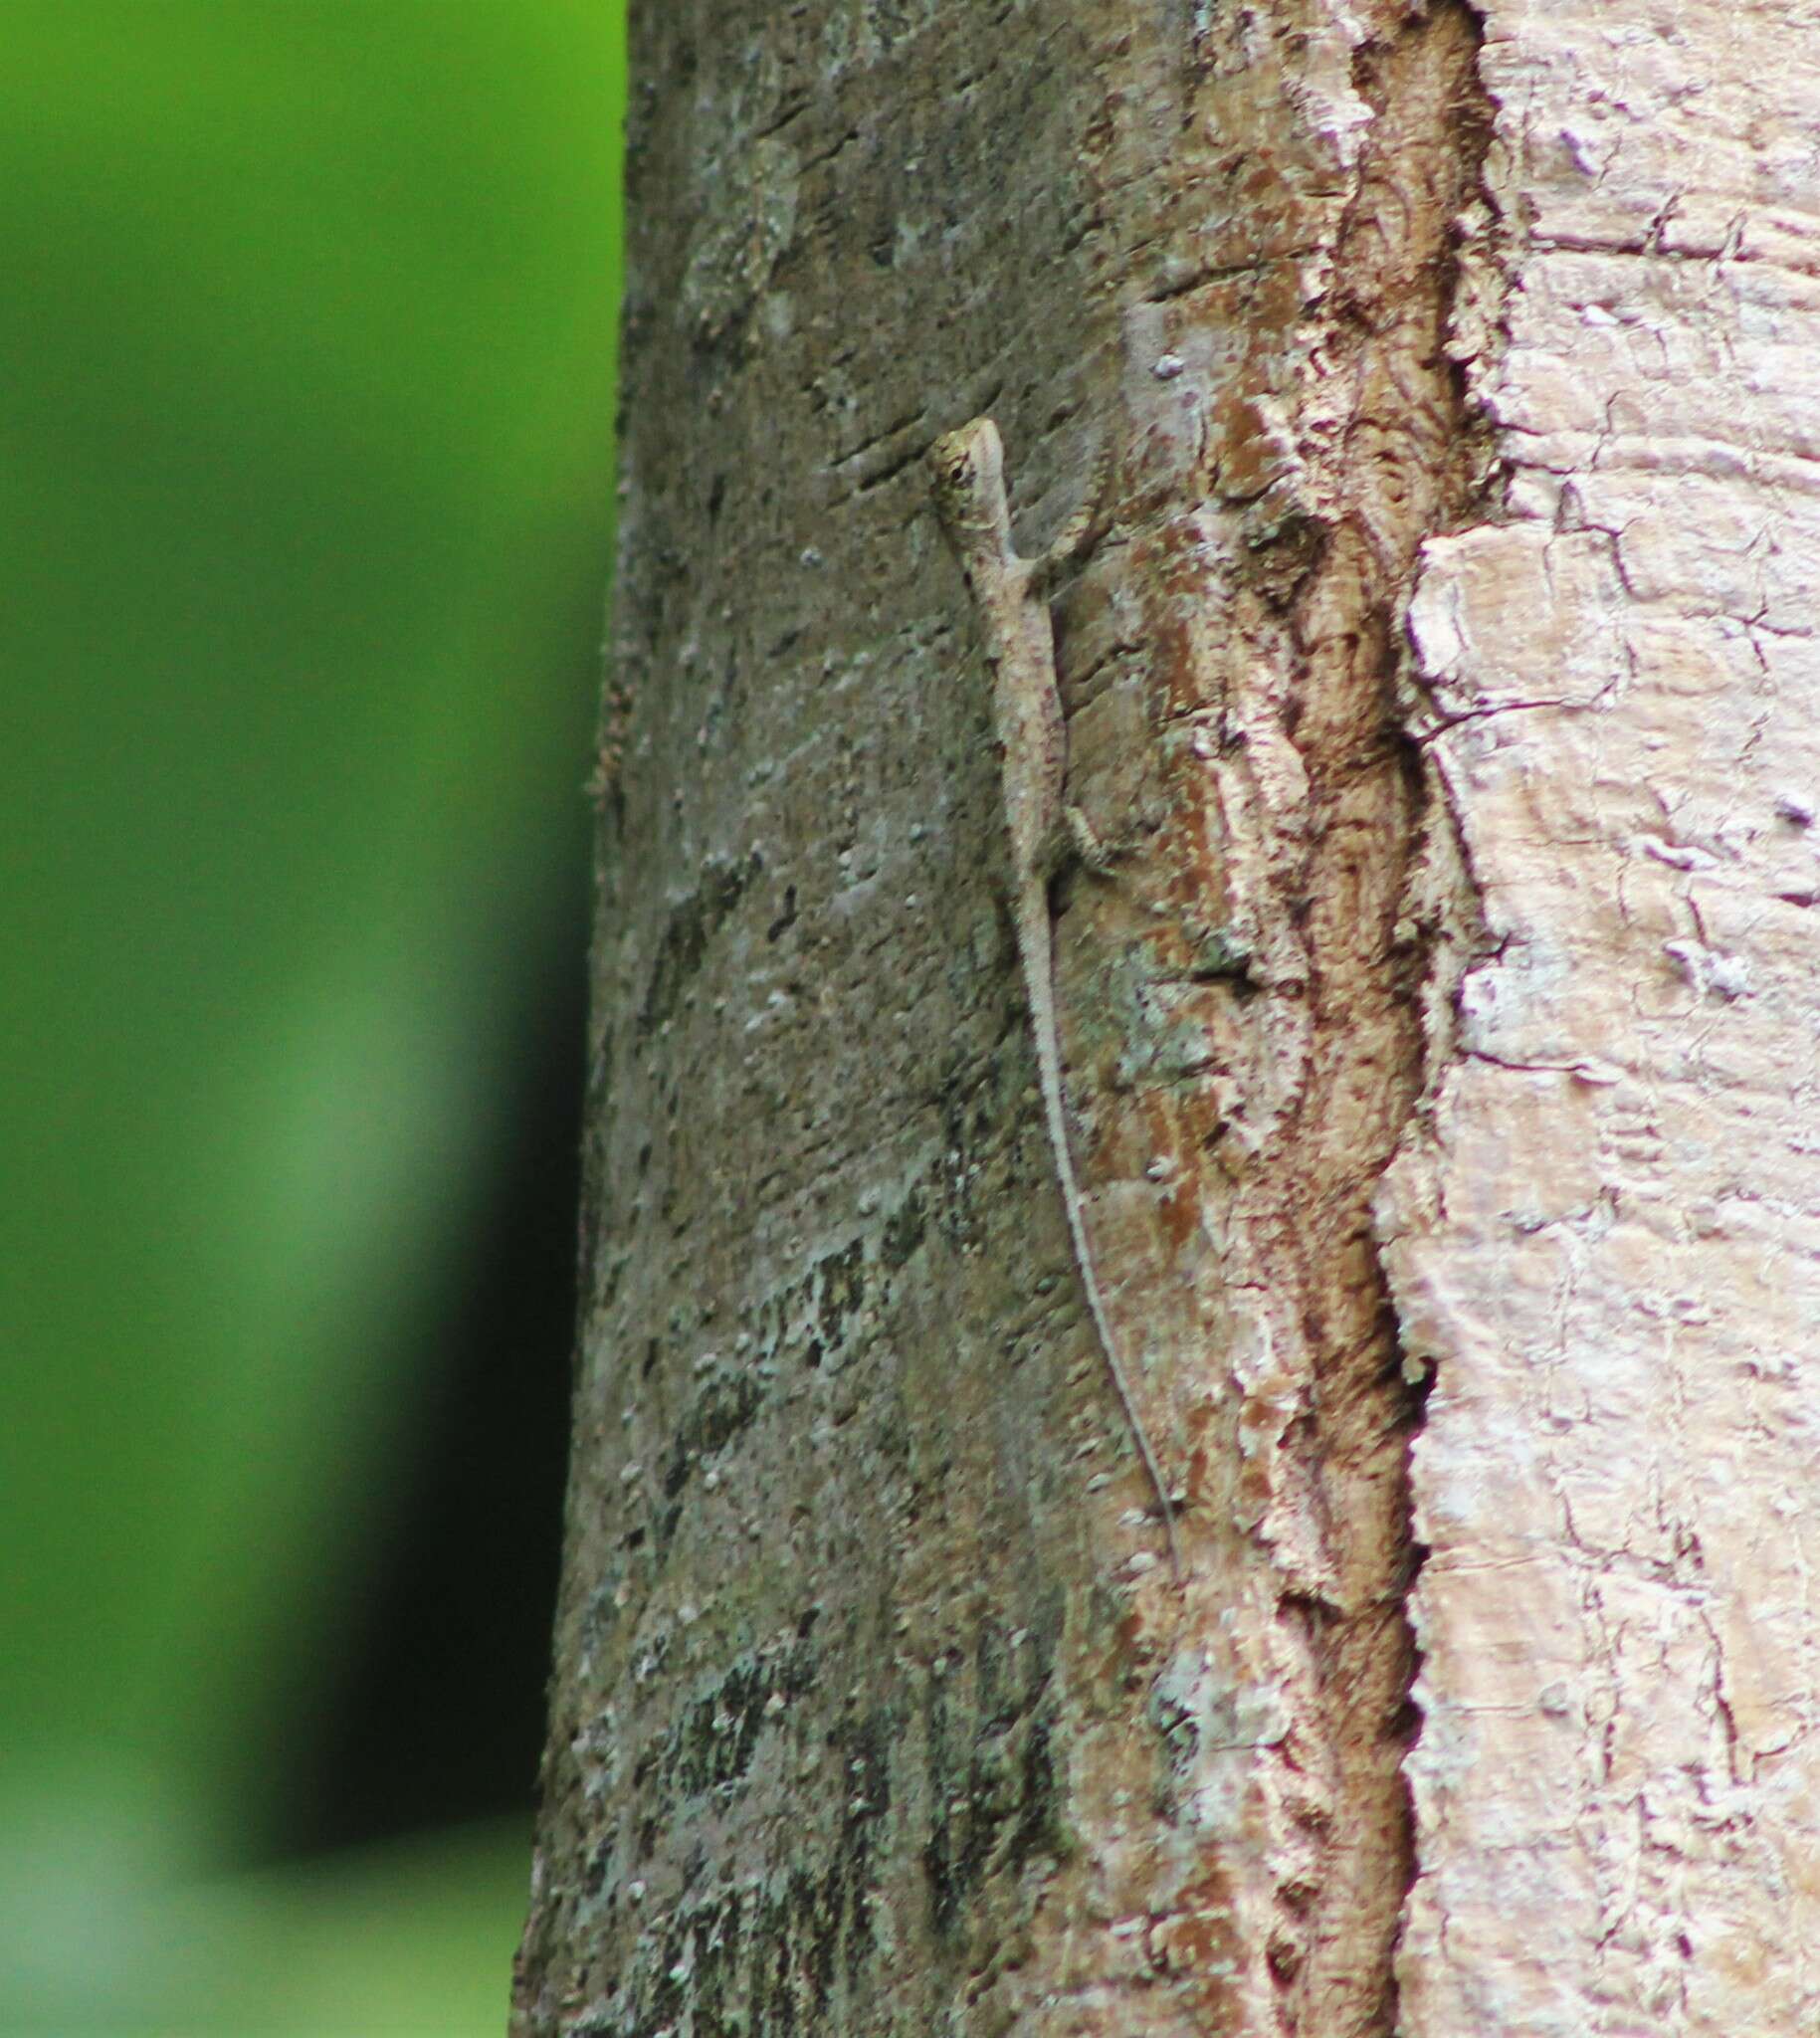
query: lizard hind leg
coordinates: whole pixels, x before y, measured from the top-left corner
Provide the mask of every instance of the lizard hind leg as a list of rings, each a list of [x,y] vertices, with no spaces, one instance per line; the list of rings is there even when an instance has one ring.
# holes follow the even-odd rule
[[[1033,863],[1046,886],[1077,865],[1102,878],[1112,875],[1115,855],[1092,824],[1084,811],[1073,804],[1060,805],[1038,839]]]
[[[1111,874],[1113,860],[1112,853],[1094,828],[1083,809],[1070,803],[1063,809],[1063,824],[1066,841],[1066,854],[1096,876],[1105,877]]]
[[[1094,828],[1084,811],[1071,804],[1060,807],[1039,843],[1034,863],[1046,887],[1078,865],[1099,879],[1112,876],[1114,853]]]

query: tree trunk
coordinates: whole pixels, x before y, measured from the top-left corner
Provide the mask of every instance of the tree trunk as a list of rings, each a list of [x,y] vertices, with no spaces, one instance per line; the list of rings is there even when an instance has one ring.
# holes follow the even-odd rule
[[[1820,2028],[1813,1402],[1820,760],[1811,624],[1816,175],[1811,36],[1797,7],[1386,4],[671,0],[635,8],[623,546],[606,724],[576,1433],[543,1810],[514,2028],[540,2034],[1471,2034],[1792,2033]],[[1070,1253],[1018,975],[981,638],[929,508],[924,450],[987,409],[1004,432],[1021,549],[1036,552],[1111,457],[1106,535],[1055,606],[1070,790],[1113,860],[1055,887],[1057,1000],[1086,1228],[1140,1414],[1176,1496],[1187,1576],[1178,1587]]]

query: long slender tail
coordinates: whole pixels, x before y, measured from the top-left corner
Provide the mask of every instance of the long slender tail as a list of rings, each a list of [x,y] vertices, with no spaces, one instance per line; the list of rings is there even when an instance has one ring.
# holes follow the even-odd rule
[[[1024,891],[1017,901],[1017,934],[1023,962],[1049,1133],[1076,1259],[1111,1378],[1159,1505],[1173,1576],[1180,1581],[1182,1568],[1171,1502],[1158,1460],[1137,1411],[1108,1320],[1087,1235],[1067,1130],[1061,1076],[1058,1025],[1053,984],[1053,957],[1047,887],[1039,883]]]

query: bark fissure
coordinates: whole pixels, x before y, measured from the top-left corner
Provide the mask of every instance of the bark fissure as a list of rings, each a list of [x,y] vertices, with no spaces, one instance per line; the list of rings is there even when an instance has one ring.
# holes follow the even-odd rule
[[[1279,1614],[1308,1670],[1284,1754],[1298,1781],[1287,1801],[1310,1844],[1282,1877],[1270,1954],[1285,2031],[1325,2038],[1380,2038],[1396,2026],[1394,1951],[1403,1898],[1417,1871],[1402,1758],[1414,1727],[1410,1696],[1417,1662],[1407,1598],[1421,1561],[1411,1524],[1407,1455],[1426,1389],[1404,1377],[1396,1317],[1371,1226],[1372,1194],[1404,1135],[1424,1085],[1419,983],[1433,968],[1432,931],[1411,920],[1412,883],[1427,831],[1446,825],[1402,728],[1403,618],[1424,539],[1464,518],[1484,488],[1482,462],[1448,344],[1455,298],[1454,222],[1479,193],[1491,113],[1478,79],[1478,24],[1464,5],[1446,5],[1359,50],[1353,86],[1373,116],[1312,345],[1299,486],[1321,534],[1318,549],[1278,628],[1259,603],[1260,638],[1277,637],[1292,684],[1284,719],[1308,780],[1307,848],[1290,877],[1307,963],[1308,1048],[1301,1094],[1282,1125],[1272,1171],[1285,1199],[1280,1223],[1261,1213],[1263,1264],[1295,1303],[1309,1365],[1306,1412],[1287,1438],[1312,1517],[1314,1560],[1291,1566]]]
[[[589,1180],[589,1274],[547,1794],[518,2010],[524,2032],[1312,2038],[1667,2027],[1719,2032],[1811,1896],[1812,1539],[1779,1502],[1811,1475],[1812,1161],[1792,1130],[1813,1085],[1813,755],[1805,234],[1781,79],[1740,79],[1727,15],[1533,5],[1399,4],[957,9],[938,0],[683,0],[635,11],[651,91],[634,116],[645,225],[628,339],[626,569],[602,747],[604,865]],[[978,646],[920,487],[922,440],[989,407],[1004,431],[1027,550],[1072,510],[1102,445],[1114,457],[1111,534],[1056,604],[1070,786],[1115,859],[1055,888],[1056,986],[1082,1201],[1135,1394],[1173,1487],[1191,1575],[1179,1598],[1072,1270],[996,880],[1004,862]],[[1820,1978],[1773,1985],[1812,2027]]]

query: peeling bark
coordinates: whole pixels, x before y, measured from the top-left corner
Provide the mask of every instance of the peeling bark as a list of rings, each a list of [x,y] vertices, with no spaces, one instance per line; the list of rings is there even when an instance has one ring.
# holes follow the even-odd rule
[[[1481,921],[1430,1021],[1438,1052],[1420,1128],[1384,1186],[1378,1213],[1406,1347],[1434,1372],[1413,1478],[1427,1561],[1415,1599],[1423,1733],[1409,1760],[1421,1867],[1399,1960],[1407,2031],[1777,2033],[1820,2029],[1813,1940],[1820,1847],[1806,1726],[1814,1708],[1813,1529],[1802,1521],[1816,1454],[1802,1381],[1814,1361],[1814,872],[1813,367],[1815,169],[1807,142],[1820,90],[1810,26],[1792,9],[1491,9],[1481,73],[1499,110],[1487,205],[1511,226],[1501,334],[1467,323],[1454,342],[1505,466],[1496,511],[1427,545],[1412,611],[1420,739],[1447,793]]]
[[[1813,1884],[1802,1407],[1814,869],[1805,675],[1807,219],[1801,63],[1766,64],[1780,16],[1533,6],[940,7],[932,0],[679,1],[636,10],[623,551],[606,721],[575,1452],[541,1830],[513,2026],[529,2034],[1039,2032],[1312,2038],[1820,2028],[1799,1922]],[[1005,432],[1022,549],[1036,551],[1111,448],[1111,532],[1056,608],[1072,789],[1116,865],[1057,889],[1057,983],[1082,1188],[1108,1306],[1180,1510],[1190,1577],[1177,1593],[1083,1302],[1051,1173],[1007,917],[984,673],[919,472],[930,439],[987,407]]]

